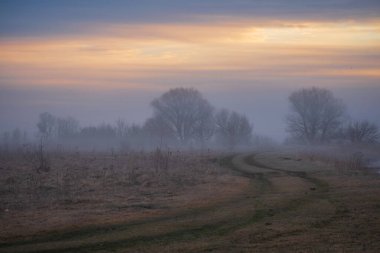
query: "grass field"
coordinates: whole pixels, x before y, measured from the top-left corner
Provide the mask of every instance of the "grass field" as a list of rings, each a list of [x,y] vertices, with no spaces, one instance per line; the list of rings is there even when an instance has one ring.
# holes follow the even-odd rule
[[[338,168],[331,163],[297,153],[276,151],[225,155],[221,154],[141,153],[113,156],[103,154],[65,155],[53,158],[51,171],[37,174],[16,158],[3,161],[1,188],[2,199],[0,252],[364,252],[380,252],[380,176],[372,171],[359,168]]]

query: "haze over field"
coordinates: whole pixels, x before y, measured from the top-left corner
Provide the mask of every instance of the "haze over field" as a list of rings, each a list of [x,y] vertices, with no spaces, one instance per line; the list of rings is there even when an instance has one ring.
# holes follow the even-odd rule
[[[0,252],[29,253],[70,252],[221,252],[380,252],[380,0],[0,0]]]
[[[314,86],[330,89],[345,102],[352,117],[356,119],[369,119],[380,125],[380,50],[380,1],[361,1],[344,0],[326,1],[248,1],[244,0],[234,1],[171,1],[167,0],[151,1],[49,1],[45,0],[33,1],[3,0],[0,4],[0,132],[18,127],[34,132],[39,112],[47,111],[62,117],[70,115],[79,119],[84,126],[104,122],[113,122],[120,117],[130,122],[143,123],[151,114],[150,101],[172,87],[195,87],[216,107],[225,107],[245,114],[254,125],[254,132],[271,136],[279,141],[286,136],[284,119],[289,107],[287,98],[295,89]]]

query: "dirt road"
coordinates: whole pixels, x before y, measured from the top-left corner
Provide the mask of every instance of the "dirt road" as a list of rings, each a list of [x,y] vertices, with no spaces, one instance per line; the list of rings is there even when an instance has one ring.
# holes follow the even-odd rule
[[[207,205],[178,212],[173,215],[156,217],[139,221],[122,224],[92,226],[70,231],[57,231],[30,238],[24,238],[0,244],[0,252],[236,252],[259,252],[263,251],[286,252],[325,252],[362,250],[375,252],[380,246],[376,239],[380,234],[379,227],[377,227],[378,217],[372,221],[372,227],[368,228],[368,224],[363,224],[363,220],[353,221],[356,209],[347,205],[345,192],[335,185],[331,188],[331,184],[339,176],[327,170],[320,170],[314,165],[310,165],[306,162],[273,154],[263,156],[252,154],[241,154],[224,158],[221,162],[243,177],[249,178],[250,183],[248,189],[243,194],[214,205]],[[275,159],[283,159],[286,166],[275,167],[266,162]],[[379,181],[374,182],[375,194],[379,189]],[[350,226],[360,224],[362,228]],[[372,208],[379,209],[380,205]]]

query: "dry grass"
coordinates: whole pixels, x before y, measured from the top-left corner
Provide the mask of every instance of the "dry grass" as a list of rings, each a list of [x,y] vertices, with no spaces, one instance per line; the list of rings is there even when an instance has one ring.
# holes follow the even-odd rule
[[[244,187],[244,179],[234,176],[226,169],[219,166],[214,162],[215,154],[208,153],[202,154],[198,153],[166,152],[156,151],[151,153],[139,152],[120,154],[94,153],[78,153],[50,154],[51,169],[46,172],[38,172],[30,161],[21,156],[8,156],[0,161],[1,167],[0,192],[1,196],[0,205],[0,220],[2,229],[0,235],[2,240],[17,236],[25,236],[48,230],[65,229],[93,224],[119,222],[161,215],[182,209],[193,208],[221,200],[215,198],[215,193],[223,192],[226,197],[238,194]],[[241,183],[241,187],[236,187],[237,183]]]
[[[76,159],[70,158],[74,168],[80,168],[84,164],[91,169],[85,182],[94,189],[90,194],[82,190],[72,180],[74,194],[69,196],[73,199],[96,199],[96,201],[68,203],[59,199],[46,203],[57,203],[47,209],[36,200],[34,204],[2,213],[2,222],[6,228],[0,250],[6,252],[378,252],[380,248],[380,202],[380,177],[370,171],[352,167],[336,168],[332,162],[291,152],[268,152],[266,153],[229,156],[219,159],[217,154],[172,154],[168,163],[161,154],[154,153],[146,154],[138,153],[125,157],[111,158],[99,154],[94,162],[93,154],[82,155]],[[46,222],[24,232],[14,228],[30,219],[38,219],[32,223]],[[103,167],[113,162],[113,172],[98,178],[90,175],[103,172]],[[130,178],[130,171],[137,163],[139,168]],[[61,164],[68,157],[62,157],[51,164]],[[117,182],[125,182],[122,187],[117,185],[115,191],[112,185]]]

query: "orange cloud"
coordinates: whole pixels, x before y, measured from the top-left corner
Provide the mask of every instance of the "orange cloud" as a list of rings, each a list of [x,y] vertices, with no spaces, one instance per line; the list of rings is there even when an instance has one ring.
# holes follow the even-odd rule
[[[140,85],[147,78],[170,78],[175,72],[198,71],[244,71],[247,78],[257,76],[269,78],[273,76],[356,76],[364,78],[379,78],[380,62],[370,54],[378,55],[380,44],[380,22],[362,23],[326,23],[304,22],[292,24],[280,24],[272,23],[255,25],[249,22],[236,24],[215,24],[151,25],[122,25],[100,26],[99,30],[89,35],[66,37],[56,37],[20,39],[0,39],[0,71],[3,83],[14,85],[30,84],[37,85],[86,86],[90,85],[99,86],[105,85],[126,86]]]

